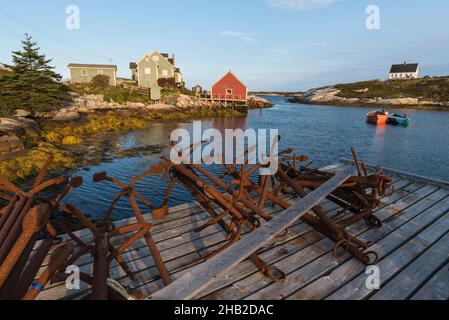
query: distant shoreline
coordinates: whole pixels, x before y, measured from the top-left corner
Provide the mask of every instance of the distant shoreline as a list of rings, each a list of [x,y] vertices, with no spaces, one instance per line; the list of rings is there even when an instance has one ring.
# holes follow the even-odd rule
[[[449,107],[428,106],[410,105],[396,105],[374,104],[363,104],[349,103],[345,104],[340,101],[312,102],[307,102],[309,101],[295,99],[295,97],[290,97],[289,102],[294,104],[313,105],[319,106],[320,105],[324,106],[339,107],[359,108],[372,109],[383,109],[387,110],[391,109],[398,110],[407,110],[430,111],[445,111],[445,112],[449,111]]]
[[[301,92],[250,92],[249,94],[258,96],[277,97],[294,97],[301,96],[305,93]]]
[[[425,78],[401,80],[389,80],[385,81],[377,80],[366,81],[357,83],[341,84],[312,89],[306,92],[302,95],[297,95],[289,98],[289,102],[316,105],[321,105],[384,109],[422,110],[427,111],[449,111],[449,77],[437,77],[433,78]]]

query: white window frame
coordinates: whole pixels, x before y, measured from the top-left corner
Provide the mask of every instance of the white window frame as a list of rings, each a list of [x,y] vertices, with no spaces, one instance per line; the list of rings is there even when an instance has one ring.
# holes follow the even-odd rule
[[[152,74],[151,69],[152,68],[146,67],[144,69],[144,74],[147,75],[151,75]]]
[[[160,61],[159,56],[157,55],[155,55],[152,57],[153,61],[158,62]]]
[[[88,75],[88,70],[86,69],[81,69],[81,74],[83,77],[87,77]]]
[[[97,75],[104,75],[104,70],[97,70]]]
[[[233,89],[227,88],[226,91],[226,95],[233,95]],[[229,92],[230,90],[230,94]]]
[[[162,75],[165,76],[169,76],[169,71],[166,69],[162,69]]]

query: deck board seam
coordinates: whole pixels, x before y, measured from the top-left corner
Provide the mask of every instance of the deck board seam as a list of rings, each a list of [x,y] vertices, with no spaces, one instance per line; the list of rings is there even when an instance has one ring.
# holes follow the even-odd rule
[[[402,190],[402,188],[409,186],[416,183],[416,182],[406,178],[404,179],[400,179],[396,182],[398,182],[401,180],[409,180],[409,182],[398,190]],[[400,198],[396,199],[393,203],[394,203],[405,197],[409,196],[412,192],[407,192]],[[425,185],[423,185],[415,189],[414,193],[425,187]],[[155,282],[153,281],[154,280],[150,281],[147,283]],[[299,237],[304,236],[304,234],[300,235],[299,236]],[[301,224],[303,223],[300,223],[302,222],[298,223],[295,225]],[[311,230],[312,233],[315,230]],[[285,244],[280,244],[281,246]],[[282,210],[281,208],[280,210]],[[318,241],[320,241],[319,239]],[[305,247],[304,249],[306,249]]]
[[[377,244],[383,239],[389,235],[392,234],[415,219],[429,210],[440,203],[448,199],[449,199],[449,195],[438,201],[432,205],[424,209],[411,219],[400,225],[399,225],[387,235],[382,238],[377,240],[373,245]],[[364,272],[360,272],[344,282],[342,286],[336,288],[327,294],[323,299],[323,301],[345,286],[351,284],[349,283],[359,276]],[[420,202],[423,201],[439,190],[441,190],[441,188],[430,194],[424,198],[405,209],[401,210],[400,215],[395,215],[395,217],[391,217],[384,222],[386,223],[394,221],[394,218],[398,218],[406,210]],[[414,236],[410,237],[400,245],[396,249],[392,251],[386,256],[379,261],[379,262],[387,258],[391,254],[402,247],[402,245],[407,243],[417,235],[415,234]],[[417,233],[418,234],[423,231],[437,221],[448,212],[444,212],[438,217],[437,217],[426,226]],[[335,267],[331,272],[336,269]]]
[[[427,229],[439,221],[443,217],[448,213],[448,210],[442,212],[436,217],[431,221],[424,226],[399,244],[399,245],[378,261],[378,263],[385,260],[390,256],[399,250],[405,245],[411,241]],[[433,205],[423,210],[418,214],[412,218],[408,221],[402,224],[385,236],[375,242],[373,245],[377,244],[381,241],[401,228],[405,226],[410,223],[410,221],[417,219],[421,215],[431,209],[435,205]],[[359,277],[363,272],[361,272],[354,275],[348,280],[347,280],[343,286],[335,288],[328,294],[323,298],[325,300],[336,293],[338,291],[345,287],[350,285],[352,281]],[[435,204],[436,205],[441,202],[449,199],[449,196],[446,196]],[[407,209],[401,210],[403,211]]]
[[[324,277],[348,261],[354,258],[349,256],[348,258],[331,267],[331,269],[325,271],[318,276],[316,275],[310,280],[294,290],[294,292],[289,294],[281,299],[286,299],[290,296],[301,290],[312,283],[319,279],[319,278]],[[318,259],[328,254],[331,254],[331,250],[329,250],[319,257],[288,273],[288,275],[293,273],[312,264]],[[405,208],[398,212],[396,215],[403,212],[403,211],[427,198],[430,195],[426,195],[412,203]],[[356,235],[358,236],[363,235],[371,229],[365,227],[361,232]],[[258,288],[260,289],[255,292],[260,291],[269,286],[273,284],[273,282],[262,288]],[[246,299],[256,292],[249,293],[242,299]],[[417,192],[429,185],[425,185],[414,192]],[[373,245],[382,240],[385,236],[376,241]],[[388,234],[390,234],[398,229],[395,229]],[[396,202],[400,201],[400,199],[397,201]],[[391,205],[391,204],[386,207]]]
[[[411,265],[424,254],[429,250],[443,238],[449,234],[449,230],[448,230],[440,236],[434,241],[432,243],[428,243],[426,248],[419,254],[413,258],[405,264],[401,265],[399,269],[386,281],[384,280],[382,283],[383,286],[387,285],[397,277],[401,273]],[[444,213],[437,219],[432,222],[416,233],[410,238],[400,246],[383,258],[382,261],[387,259],[387,258],[400,250],[401,248],[412,240],[418,238],[418,236],[439,221],[443,217],[449,213],[449,210]],[[382,288],[380,290],[371,292],[372,293],[368,294],[365,300],[371,300],[371,298],[379,292],[381,292]]]
[[[418,187],[412,192],[408,192],[401,197],[397,199],[391,203],[376,210],[375,214],[376,212],[381,210],[400,201],[404,198],[424,188],[427,185],[423,185],[419,187]],[[317,257],[305,264],[299,267],[293,271],[291,272],[294,272],[299,269],[304,267],[310,263],[312,263],[318,259],[320,259],[324,254]],[[234,282],[227,286],[231,286],[238,282],[242,281],[255,273],[257,273],[257,271],[256,271],[244,278]],[[252,292],[247,295],[241,298],[244,299],[253,294],[255,292]],[[405,186],[403,187],[409,186],[417,182],[411,182]],[[325,240],[325,237],[323,236],[319,241]],[[299,251],[306,250],[308,250],[305,248]],[[264,288],[260,288],[257,290],[261,290]],[[267,284],[267,286],[271,285],[272,284]],[[418,200],[421,201],[422,199]]]
[[[405,300],[411,300],[424,286],[430,282],[432,278],[440,272],[448,265],[449,261],[449,255],[448,258],[435,269],[433,271],[429,276],[412,291],[413,292],[409,294]],[[448,231],[443,237],[449,234],[449,229]],[[449,270],[446,271],[449,273]]]

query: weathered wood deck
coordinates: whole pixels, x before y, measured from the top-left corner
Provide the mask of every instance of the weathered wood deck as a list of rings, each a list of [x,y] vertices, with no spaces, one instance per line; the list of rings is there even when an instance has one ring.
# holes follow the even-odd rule
[[[364,222],[358,222],[347,228],[351,233],[374,244],[370,247],[380,255],[378,265],[381,273],[381,290],[366,289],[366,267],[348,254],[338,259],[332,255],[333,243],[300,221],[296,222],[283,237],[275,239],[261,249],[259,255],[268,263],[281,269],[287,276],[284,282],[276,283],[263,276],[250,261],[244,261],[196,295],[194,299],[339,299],[438,299],[449,300],[449,184],[390,170],[394,178],[394,184],[398,191],[392,196],[383,198],[381,207],[374,213],[385,222],[381,229],[369,229]],[[188,204],[170,209],[170,214],[162,221],[153,221],[148,214],[147,219],[155,224],[152,233],[163,258],[173,278],[178,279],[199,265],[201,255],[224,244],[224,234],[218,226],[213,226],[198,234],[192,231],[208,219],[208,215],[196,204]],[[136,280],[131,283],[122,271],[114,262],[111,276],[125,285],[129,285],[149,296],[162,288],[162,282],[145,243],[141,241],[137,243],[123,256],[136,273]],[[83,297],[87,288],[83,285],[79,291],[68,291],[64,285],[50,285],[40,294],[39,299],[78,299]],[[79,261],[78,265],[83,272],[92,273],[92,259],[86,256]],[[322,206],[331,216],[339,210],[335,204],[325,201]],[[281,213],[282,209],[269,207],[265,209],[275,216]],[[85,240],[91,239],[88,232],[82,231],[77,234]],[[326,169],[338,170],[343,164],[337,164]],[[123,225],[135,221],[131,219],[117,223]]]

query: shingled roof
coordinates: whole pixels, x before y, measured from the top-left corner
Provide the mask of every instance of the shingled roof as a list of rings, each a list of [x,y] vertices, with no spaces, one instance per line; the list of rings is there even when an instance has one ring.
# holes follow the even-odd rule
[[[107,69],[113,69],[117,70],[117,66],[115,65],[97,64],[74,64],[72,63],[67,66],[70,68],[97,68],[102,69],[100,68]]]
[[[392,65],[390,72],[391,73],[414,73],[418,71],[419,64],[411,64],[403,63],[405,64],[400,64]]]

